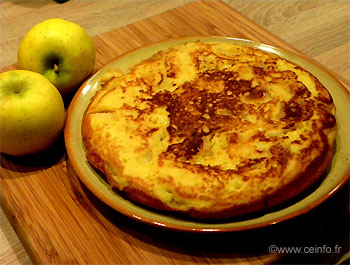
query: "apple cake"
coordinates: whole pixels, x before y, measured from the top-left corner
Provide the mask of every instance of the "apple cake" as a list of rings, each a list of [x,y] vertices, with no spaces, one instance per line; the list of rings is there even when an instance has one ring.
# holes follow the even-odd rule
[[[135,65],[126,74],[116,69],[100,80],[101,88],[93,97],[84,114],[82,126],[82,134],[90,164],[104,174],[111,185],[132,201],[155,209],[184,214],[191,217],[207,219],[227,218],[268,209],[294,197],[307,189],[320,178],[330,165],[332,159],[336,133],[335,105],[330,94],[320,81],[308,71],[276,55],[253,47],[219,42],[189,42],[172,46]]]

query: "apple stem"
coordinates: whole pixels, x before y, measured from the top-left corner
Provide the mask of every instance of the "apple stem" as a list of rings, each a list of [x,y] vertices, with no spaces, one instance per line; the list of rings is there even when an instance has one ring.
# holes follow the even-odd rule
[[[59,68],[57,64],[54,64],[54,70],[57,74],[59,72]]]

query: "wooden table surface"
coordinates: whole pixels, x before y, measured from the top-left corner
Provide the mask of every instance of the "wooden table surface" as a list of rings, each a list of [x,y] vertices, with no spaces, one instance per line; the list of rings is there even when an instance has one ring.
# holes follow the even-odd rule
[[[297,49],[310,56],[330,70],[341,80],[350,83],[350,1],[302,1],[288,0],[282,1],[276,0],[252,1],[224,0],[231,6],[255,22],[281,38]],[[192,1],[170,0],[117,1],[107,0],[71,0],[63,4],[59,4],[54,1],[20,1],[2,0],[0,6],[1,17],[0,40],[1,44],[0,57],[0,68],[16,63],[16,54],[20,40],[31,27],[42,20],[54,17],[60,17],[77,23],[83,26],[91,36],[97,35],[182,5]],[[1,208],[0,251],[0,264],[32,264],[28,256],[7,218]],[[348,248],[348,243],[344,243]]]

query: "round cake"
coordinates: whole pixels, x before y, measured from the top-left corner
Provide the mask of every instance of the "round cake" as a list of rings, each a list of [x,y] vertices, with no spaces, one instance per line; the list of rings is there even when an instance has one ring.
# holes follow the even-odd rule
[[[168,49],[157,53],[133,67],[126,73],[116,70],[107,74],[100,82],[101,88],[92,99],[83,117],[82,134],[89,162],[105,175],[110,185],[124,194],[132,201],[155,209],[185,214],[191,217],[209,219],[228,218],[267,209],[290,199],[304,191],[323,175],[331,163],[336,133],[335,105],[327,89],[308,71],[280,57],[256,48],[228,43],[189,42],[175,45]]]

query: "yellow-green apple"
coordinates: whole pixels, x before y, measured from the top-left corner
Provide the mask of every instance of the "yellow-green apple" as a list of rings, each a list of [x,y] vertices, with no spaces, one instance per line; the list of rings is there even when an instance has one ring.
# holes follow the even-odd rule
[[[95,63],[95,46],[93,40],[81,26],[69,21],[57,18],[53,18],[40,22],[30,29],[21,41],[17,54],[17,63],[19,68],[36,72],[42,74],[53,83],[62,95],[70,93],[76,90],[81,84],[93,71]]]
[[[65,119],[65,112],[64,103],[61,95],[55,86],[45,77],[37,73],[25,70],[11,70],[0,74],[0,136],[1,152],[11,155],[19,156],[36,153],[45,149],[55,142],[63,128]]]

